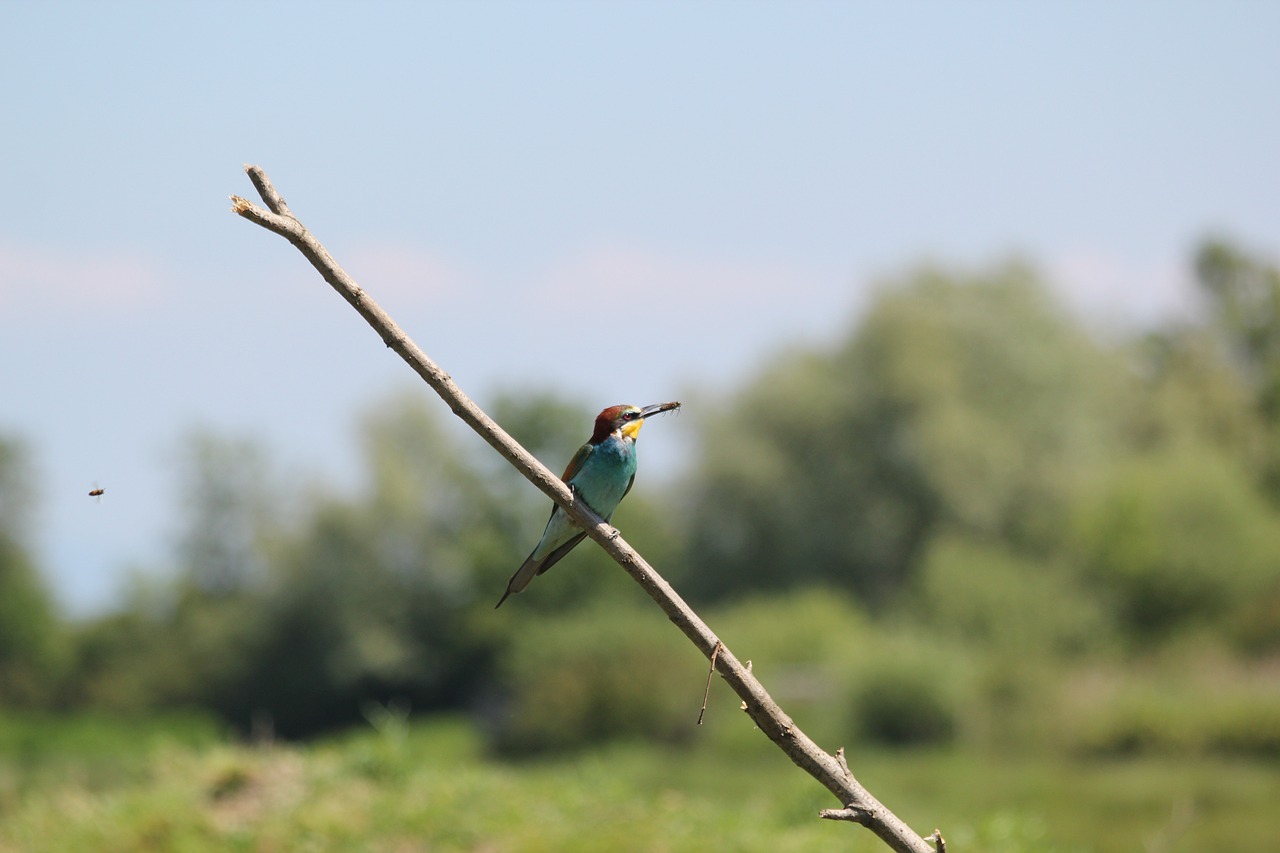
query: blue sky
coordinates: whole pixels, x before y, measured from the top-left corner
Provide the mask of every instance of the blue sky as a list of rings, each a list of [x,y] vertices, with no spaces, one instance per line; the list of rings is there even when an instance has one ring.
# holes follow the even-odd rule
[[[1070,305],[1101,327],[1150,322],[1189,305],[1187,254],[1205,233],[1224,233],[1273,258],[1280,254],[1280,3],[113,3],[0,3],[0,187],[0,431],[30,448],[40,487],[30,543],[68,613],[108,607],[133,568],[162,565],[177,528],[176,450],[183,432],[197,426],[263,439],[286,468],[352,477],[356,414],[414,378],[286,242],[231,215],[228,195],[253,195],[241,164],[263,165],[299,216],[405,329],[481,403],[499,387],[552,388],[591,406],[668,399],[698,388],[729,389],[785,344],[829,339],[849,325],[876,282],[926,260],[973,267],[1017,254],[1035,261]],[[647,458],[666,456],[662,431],[646,433]],[[85,496],[94,483],[108,489],[101,504]]]

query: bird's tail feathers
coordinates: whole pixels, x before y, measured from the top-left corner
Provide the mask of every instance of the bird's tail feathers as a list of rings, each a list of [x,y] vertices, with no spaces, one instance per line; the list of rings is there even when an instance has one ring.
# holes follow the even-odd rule
[[[541,561],[535,558],[535,554],[531,554],[511,577],[507,589],[495,607],[496,610],[511,594],[522,592],[539,572]]]
[[[548,554],[539,556],[540,544],[517,570],[510,580],[507,590],[494,608],[499,607],[511,594],[523,591],[530,583],[534,577],[548,570],[586,537],[585,531],[582,530]]]

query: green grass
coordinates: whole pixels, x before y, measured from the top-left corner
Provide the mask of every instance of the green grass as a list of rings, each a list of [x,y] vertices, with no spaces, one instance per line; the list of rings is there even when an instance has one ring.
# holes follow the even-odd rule
[[[189,727],[167,735],[163,725],[123,726],[89,744],[51,726],[42,747],[0,752],[0,778],[15,780],[0,798],[0,851],[487,851],[735,851],[886,850],[860,826],[817,820],[817,810],[835,805],[829,795],[766,743],[731,749],[708,738],[688,749],[659,749],[640,744],[616,745],[589,753],[513,763],[485,754],[478,736],[465,721],[434,720],[410,724],[388,717],[377,727],[302,747],[286,745],[258,748],[218,742]],[[850,763],[862,783],[923,834],[940,826],[954,853],[961,851],[1198,851],[1246,849],[1275,836],[1280,770],[1272,763],[1224,758],[1061,759],[933,751],[851,751]],[[707,727],[745,724],[726,715]],[[126,768],[117,773],[103,772],[103,761]]]

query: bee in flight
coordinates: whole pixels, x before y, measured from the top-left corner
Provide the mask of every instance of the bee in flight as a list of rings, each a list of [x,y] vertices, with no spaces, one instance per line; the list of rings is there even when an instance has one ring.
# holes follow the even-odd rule
[[[105,494],[105,489],[101,488],[95,488],[90,490],[88,494],[91,497],[100,497]]]

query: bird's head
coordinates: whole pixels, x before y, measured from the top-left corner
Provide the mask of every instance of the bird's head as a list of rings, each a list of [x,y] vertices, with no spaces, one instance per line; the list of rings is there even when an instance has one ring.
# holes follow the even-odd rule
[[[674,401],[641,407],[633,405],[619,405],[606,408],[597,416],[593,435],[591,439],[591,444],[599,444],[615,433],[635,440],[646,418],[653,415],[678,409],[681,403]]]

